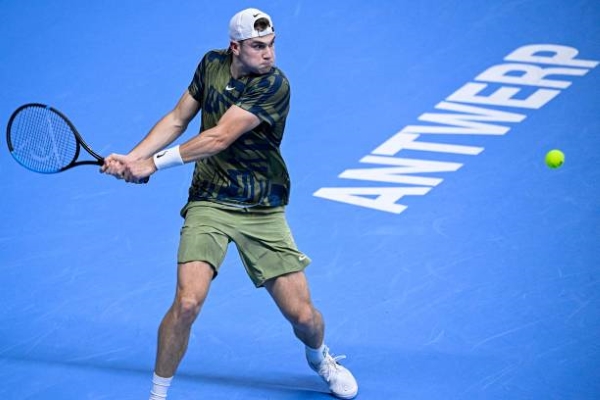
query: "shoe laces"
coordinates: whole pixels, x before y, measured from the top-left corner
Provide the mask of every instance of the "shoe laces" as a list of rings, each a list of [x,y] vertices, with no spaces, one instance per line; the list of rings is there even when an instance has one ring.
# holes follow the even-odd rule
[[[335,374],[341,367],[339,361],[347,357],[344,355],[333,356],[328,353],[323,361],[319,367],[319,373],[325,380],[329,382],[331,376]]]

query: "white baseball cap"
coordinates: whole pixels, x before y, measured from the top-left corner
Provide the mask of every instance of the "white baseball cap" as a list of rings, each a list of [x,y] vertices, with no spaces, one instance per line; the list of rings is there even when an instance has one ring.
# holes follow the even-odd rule
[[[249,8],[239,12],[232,17],[229,24],[229,36],[232,41],[239,41],[268,35],[274,33],[274,29],[271,17],[267,14],[255,8]],[[263,31],[257,31],[254,26],[256,21],[263,18],[267,19],[269,24]]]

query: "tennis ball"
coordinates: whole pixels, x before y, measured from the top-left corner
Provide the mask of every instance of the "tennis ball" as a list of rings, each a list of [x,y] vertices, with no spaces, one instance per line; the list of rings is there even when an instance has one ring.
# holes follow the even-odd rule
[[[563,165],[563,164],[565,160],[565,156],[563,152],[557,149],[553,149],[546,154],[545,161],[548,167],[553,168],[558,168]]]

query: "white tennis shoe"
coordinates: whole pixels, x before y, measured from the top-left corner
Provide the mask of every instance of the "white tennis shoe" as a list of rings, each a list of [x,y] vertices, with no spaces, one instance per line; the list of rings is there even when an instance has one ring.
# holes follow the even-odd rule
[[[333,395],[341,399],[352,399],[358,394],[358,385],[352,373],[346,368],[341,365],[338,361],[347,357],[343,355],[334,357],[329,354],[329,349],[325,347],[325,359],[318,365],[314,365],[309,362],[309,366],[320,375],[322,379],[328,384],[329,388]]]

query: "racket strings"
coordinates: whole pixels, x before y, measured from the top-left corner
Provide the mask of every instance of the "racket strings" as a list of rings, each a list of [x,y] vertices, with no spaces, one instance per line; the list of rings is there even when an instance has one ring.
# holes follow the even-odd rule
[[[58,172],[75,160],[78,150],[78,144],[75,136],[69,124],[59,115],[46,106],[33,106],[22,109],[16,116],[12,123],[10,131],[10,139],[13,148],[12,153],[21,164],[30,169],[44,173]]]

